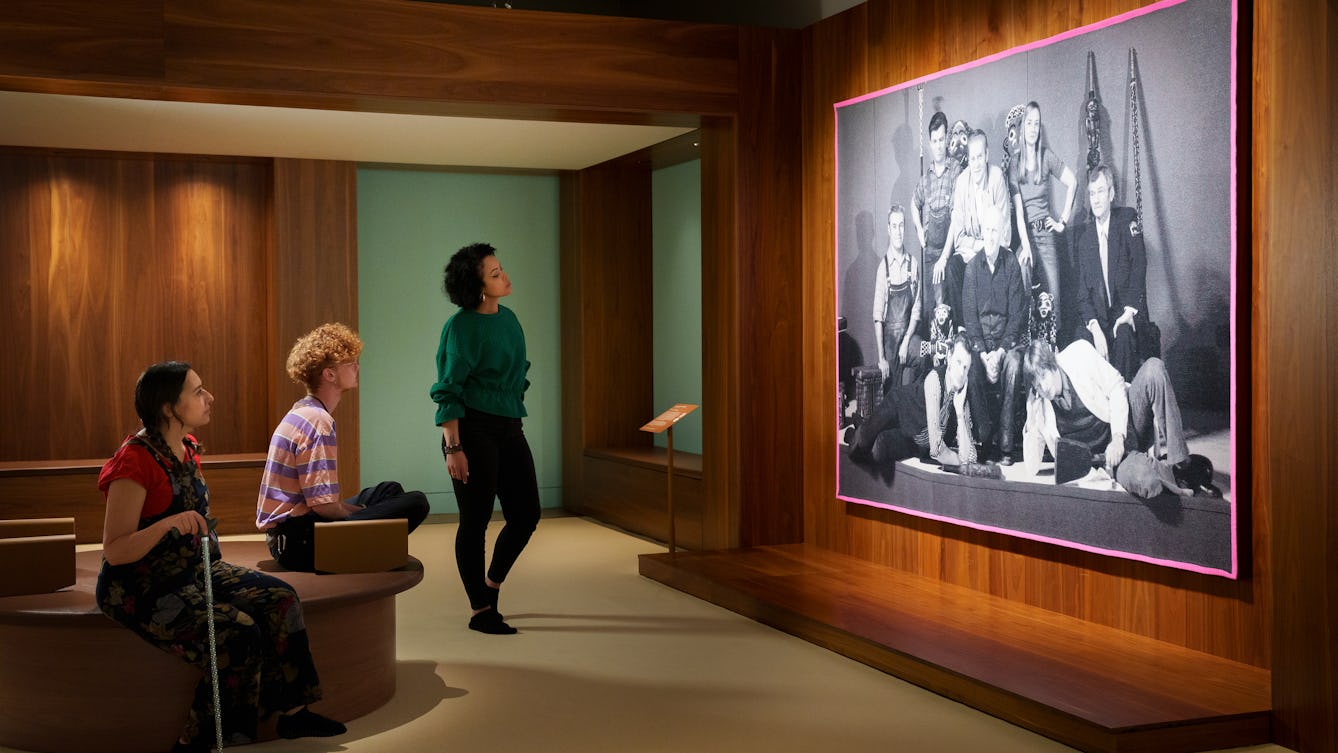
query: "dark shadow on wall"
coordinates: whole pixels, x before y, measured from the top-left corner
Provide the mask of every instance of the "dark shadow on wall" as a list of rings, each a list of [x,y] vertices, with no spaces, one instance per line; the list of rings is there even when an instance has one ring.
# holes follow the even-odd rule
[[[873,354],[874,340],[871,308],[873,297],[874,279],[879,256],[874,249],[875,228],[873,212],[861,211],[855,215],[855,234],[858,253],[846,269],[842,278],[839,316],[845,317],[847,324],[846,334],[838,340],[838,375],[848,397],[854,395],[854,381],[851,369],[866,363],[865,352]]]

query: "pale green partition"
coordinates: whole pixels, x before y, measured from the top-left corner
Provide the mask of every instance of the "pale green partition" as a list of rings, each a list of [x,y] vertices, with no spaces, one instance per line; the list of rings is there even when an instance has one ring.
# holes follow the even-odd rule
[[[652,178],[653,243],[653,358],[654,374],[653,390],[654,408],[657,413],[679,402],[701,405],[702,389],[701,318],[701,174],[700,159],[653,171]],[[702,413],[710,407],[703,406],[676,424],[674,430],[675,449],[700,454],[702,450]],[[665,435],[655,436],[657,446],[665,446]]]
[[[525,330],[531,368],[525,429],[535,460],[543,506],[561,507],[560,359],[559,342],[559,194],[557,176],[467,173],[415,168],[377,167],[361,167],[358,172],[358,264],[359,332],[366,343],[361,362],[361,476],[364,486],[391,478],[428,494],[434,514],[458,512],[439,448],[440,431],[433,423],[434,405],[427,393],[435,377],[435,355],[442,324],[457,309],[442,293],[442,270],[449,256],[460,247],[479,240],[493,244],[513,284],[513,294],[502,302],[515,311]]]

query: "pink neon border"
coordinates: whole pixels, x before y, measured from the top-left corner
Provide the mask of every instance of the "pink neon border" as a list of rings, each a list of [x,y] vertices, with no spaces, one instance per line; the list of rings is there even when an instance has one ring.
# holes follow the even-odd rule
[[[1237,256],[1238,251],[1237,222],[1237,190],[1238,10],[1238,0],[1229,0],[1231,5],[1230,86],[1230,234],[1230,379],[1231,547],[1231,566],[1229,571],[1111,549],[963,520],[883,503],[840,495],[840,445],[835,448],[837,499],[896,511],[915,516],[991,532],[1000,533],[1086,551],[1190,571],[1235,579],[1239,577],[1238,485],[1239,469],[1237,458],[1237,337]],[[1153,4],[1034,42],[1016,47],[906,82],[833,104],[834,120],[842,108],[954,73],[977,67],[1026,51],[1042,47],[1186,2],[1188,0],[1162,0]],[[840,185],[839,139],[834,147],[836,185]],[[834,253],[835,280],[838,292],[840,276],[839,261]],[[834,248],[839,246],[839,223],[835,224]],[[836,217],[840,218],[840,196],[836,191]],[[840,381],[839,366],[835,377]]]

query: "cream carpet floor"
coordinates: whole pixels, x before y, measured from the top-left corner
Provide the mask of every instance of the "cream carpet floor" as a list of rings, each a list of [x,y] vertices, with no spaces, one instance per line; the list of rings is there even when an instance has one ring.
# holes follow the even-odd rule
[[[274,741],[239,749],[254,753],[299,753],[428,751],[446,753],[578,752],[585,753],[885,753],[889,751],[960,753],[1060,753],[1070,748],[650,580],[637,574],[637,554],[662,551],[661,545],[580,517],[546,517],[503,588],[499,609],[520,632],[513,636],[489,636],[467,630],[468,608],[452,557],[456,524],[433,519],[410,537],[411,553],[425,564],[424,582],[397,598],[399,687],[389,704],[350,723],[348,735],[325,740]],[[1286,753],[1284,748],[1270,745],[1237,749],[1251,753]],[[501,528],[493,522],[490,538]]]

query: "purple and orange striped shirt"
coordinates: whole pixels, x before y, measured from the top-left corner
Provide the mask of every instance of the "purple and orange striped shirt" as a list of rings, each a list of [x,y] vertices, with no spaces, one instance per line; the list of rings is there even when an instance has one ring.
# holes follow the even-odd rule
[[[295,403],[276,428],[271,439],[258,497],[256,524],[260,530],[267,530],[286,518],[304,515],[317,505],[341,502],[337,465],[337,445],[334,419],[317,398],[308,395]]]

